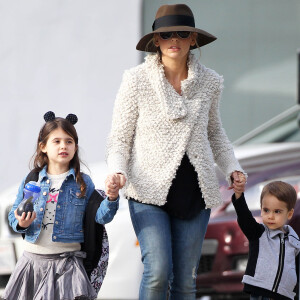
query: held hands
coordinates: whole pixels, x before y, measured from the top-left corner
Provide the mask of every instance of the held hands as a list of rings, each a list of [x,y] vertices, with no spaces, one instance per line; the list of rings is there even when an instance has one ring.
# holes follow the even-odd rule
[[[27,213],[27,216],[25,212],[24,211],[20,217],[17,213],[17,210],[15,210],[14,213],[15,217],[18,221],[18,225],[23,228],[25,228],[29,227],[36,217],[36,213],[34,210],[32,213],[30,212]]]
[[[228,190],[232,189],[234,190],[236,199],[238,199],[242,194],[245,191],[246,177],[242,172],[238,171],[234,171],[231,175],[231,179],[232,183]]]
[[[124,175],[119,173],[114,173],[109,175],[108,175],[105,181],[105,191],[109,199],[109,200],[113,201],[117,199],[119,194],[119,190],[125,185],[126,181],[126,179]]]

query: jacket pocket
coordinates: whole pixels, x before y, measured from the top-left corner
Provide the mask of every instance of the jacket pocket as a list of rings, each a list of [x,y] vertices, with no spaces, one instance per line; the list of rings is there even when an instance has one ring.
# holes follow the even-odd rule
[[[264,257],[263,258],[259,257],[257,261],[255,273],[254,277],[258,280],[262,280],[271,284],[273,283],[277,272],[277,265],[275,264],[268,264],[268,260]],[[267,281],[266,278],[267,274],[269,274],[267,278]]]
[[[69,198],[71,203],[76,206],[80,206],[85,204],[86,198],[86,197],[79,198],[80,192],[80,190],[70,189],[70,198]]]
[[[83,232],[83,222],[86,205],[86,197],[79,198],[80,192],[79,190],[75,189],[70,189],[70,191],[68,199],[69,200],[66,219],[67,220],[66,224],[68,228],[66,229],[70,232],[76,233],[81,232]]]
[[[296,269],[292,266],[293,267],[285,268],[284,274],[283,272],[282,277],[284,280],[283,279],[283,283],[282,287],[287,290],[289,291],[293,291],[297,283],[297,280]]]

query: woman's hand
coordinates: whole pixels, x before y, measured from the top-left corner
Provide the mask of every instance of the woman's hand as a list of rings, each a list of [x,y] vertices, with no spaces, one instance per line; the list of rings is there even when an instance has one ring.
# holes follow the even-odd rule
[[[116,173],[117,177],[118,175],[119,184],[119,188],[122,189],[125,185],[126,184],[126,180],[125,176],[121,173]]]
[[[234,190],[236,199],[238,199],[242,194],[245,190],[246,181],[246,177],[242,172],[238,171],[234,171],[231,175],[231,179],[232,183],[230,187],[228,188],[229,190],[232,189]]]
[[[18,225],[23,228],[25,228],[29,227],[36,217],[36,213],[34,210],[32,213],[30,212],[27,213],[27,216],[25,212],[24,211],[20,217],[17,213],[17,208],[14,212],[15,217],[18,221]]]
[[[119,194],[119,189],[123,188],[126,182],[126,179],[124,175],[119,173],[116,173],[108,175],[105,181],[105,191],[109,199],[113,201],[117,199]]]

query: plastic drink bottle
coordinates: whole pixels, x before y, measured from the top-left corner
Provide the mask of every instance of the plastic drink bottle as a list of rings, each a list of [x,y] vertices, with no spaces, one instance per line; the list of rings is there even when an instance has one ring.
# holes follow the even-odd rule
[[[29,212],[33,212],[34,210],[34,203],[39,196],[41,189],[38,182],[33,181],[29,181],[25,186],[23,192],[24,190],[24,197],[20,204],[18,205],[17,212],[17,213],[20,217],[24,211],[27,216],[28,211]]]

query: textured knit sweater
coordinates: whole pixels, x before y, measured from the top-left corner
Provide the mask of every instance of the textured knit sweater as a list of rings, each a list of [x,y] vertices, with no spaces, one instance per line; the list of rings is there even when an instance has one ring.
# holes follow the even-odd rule
[[[223,84],[223,78],[214,71],[203,66],[194,55],[190,54],[188,61],[188,78],[181,82],[182,93],[179,95],[165,77],[164,68],[157,54],[151,54],[146,57],[145,62],[125,72],[115,103],[111,131],[108,142],[107,160],[109,171],[123,173],[127,179],[124,191],[125,196],[141,202],[160,206],[166,203],[167,195],[173,179],[185,153],[187,154],[198,175],[198,180],[207,209],[220,204],[221,199],[214,165],[215,161],[229,180],[231,173],[236,170],[244,172],[235,157],[232,146],[226,135],[221,123],[219,108],[219,102]]]

